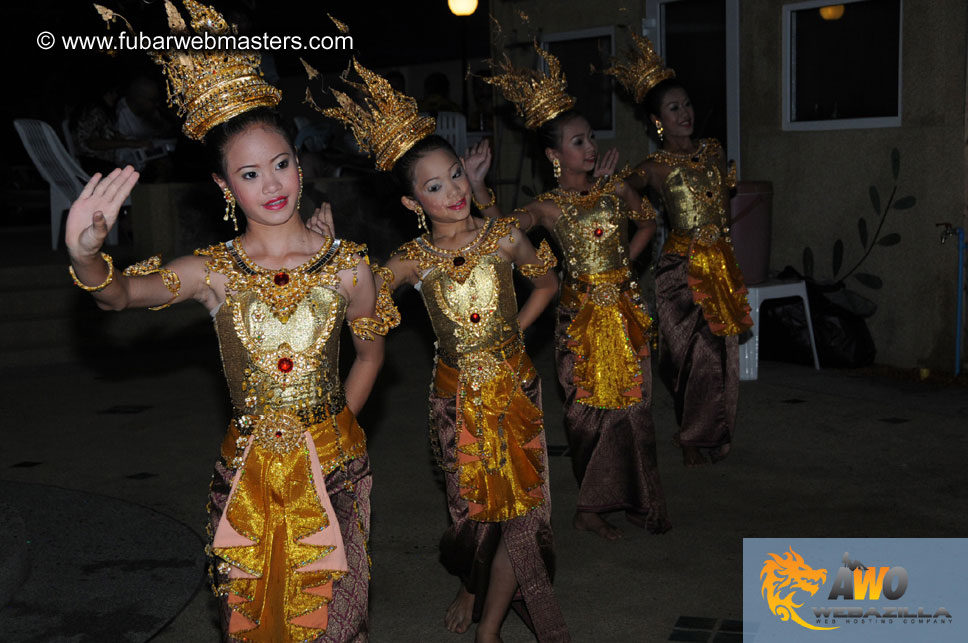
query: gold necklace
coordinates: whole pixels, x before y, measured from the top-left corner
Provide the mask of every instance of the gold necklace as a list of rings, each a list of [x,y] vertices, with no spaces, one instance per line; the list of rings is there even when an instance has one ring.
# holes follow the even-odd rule
[[[235,269],[229,271],[229,288],[236,292],[253,291],[280,322],[285,323],[296,309],[300,301],[308,294],[312,287],[324,281],[329,285],[339,285],[335,272],[319,275],[320,271],[339,251],[341,243],[330,238],[326,239],[318,252],[305,262],[294,268],[267,269],[257,265],[246,255],[239,238],[224,244],[228,255],[232,258]]]
[[[437,247],[426,238],[426,234],[404,245],[403,250],[404,258],[417,261],[421,271],[436,267],[442,269],[452,278],[461,283],[465,281],[482,256],[493,254],[496,250],[500,239],[511,234],[517,220],[513,218],[489,218],[473,241],[458,249],[452,250]]]

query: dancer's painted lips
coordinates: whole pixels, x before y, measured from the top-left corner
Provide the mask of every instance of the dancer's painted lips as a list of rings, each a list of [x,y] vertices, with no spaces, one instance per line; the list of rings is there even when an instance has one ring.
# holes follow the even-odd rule
[[[267,202],[263,204],[263,208],[264,207],[271,210],[277,210],[281,209],[287,205],[288,201],[288,197],[278,197]]]
[[[450,209],[456,211],[463,209],[466,205],[466,198],[463,198],[455,204],[447,207]]]

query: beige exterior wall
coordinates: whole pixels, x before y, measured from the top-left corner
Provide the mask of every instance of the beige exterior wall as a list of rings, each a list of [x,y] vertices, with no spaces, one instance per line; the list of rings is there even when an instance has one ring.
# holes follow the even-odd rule
[[[831,276],[832,246],[838,237],[845,242],[844,266],[850,267],[862,254],[857,228],[859,215],[875,222],[868,186],[875,185],[885,200],[893,185],[890,151],[897,146],[901,159],[898,196],[915,195],[918,204],[911,210],[890,212],[883,231],[900,233],[900,245],[875,248],[862,269],[884,279],[883,289],[871,290],[850,279],[847,285],[878,303],[879,310],[868,322],[878,350],[877,362],[904,367],[923,366],[949,371],[953,368],[955,304],[955,244],[940,245],[936,222],[947,221],[964,226],[965,153],[964,148],[966,6],[963,0],[904,0],[902,60],[902,127],[808,132],[790,132],[781,130],[782,0],[742,2],[741,125],[744,177],[771,180],[774,184],[772,267],[777,268],[790,264],[800,268],[803,247],[810,246],[814,250],[817,277]]]
[[[953,368],[955,312],[955,243],[940,246],[936,222],[947,221],[964,227],[966,221],[966,25],[968,8],[963,0],[904,0],[902,70],[902,127],[789,133],[781,129],[782,0],[741,1],[741,140],[743,179],[772,181],[774,189],[771,267],[778,270],[789,264],[800,270],[803,247],[810,246],[814,251],[817,278],[830,277],[834,240],[844,239],[844,268],[852,266],[863,252],[857,232],[857,217],[865,216],[870,226],[876,223],[868,191],[875,184],[884,200],[893,186],[890,155],[895,146],[902,156],[898,196],[915,195],[918,204],[911,210],[891,210],[883,232],[898,232],[902,238],[900,245],[875,248],[861,270],[881,276],[884,288],[872,291],[850,278],[848,286],[877,303],[879,311],[868,321],[878,350],[877,362],[903,367],[922,366],[949,371]],[[554,32],[610,25],[637,24],[644,15],[644,3],[526,0],[511,2],[496,0],[491,8],[507,33],[521,21],[514,14],[520,10],[527,14],[533,29]],[[622,161],[636,162],[649,152],[643,125],[635,119],[632,106],[620,100],[617,112],[617,139],[603,142],[603,147],[618,146]],[[514,171],[519,149],[510,144],[504,146],[500,170],[505,178]],[[524,184],[530,184],[530,162],[525,161]],[[626,46],[626,39],[619,30],[618,46]],[[509,190],[503,190],[502,202],[509,202]],[[519,39],[528,36],[519,28]]]

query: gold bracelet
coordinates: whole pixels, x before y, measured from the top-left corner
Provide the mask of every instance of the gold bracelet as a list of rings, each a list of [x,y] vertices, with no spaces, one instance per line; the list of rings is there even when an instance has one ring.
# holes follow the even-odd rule
[[[492,188],[487,188],[490,196],[490,200],[488,203],[484,204],[479,203],[474,195],[472,189],[472,200],[474,204],[479,210],[483,210],[492,207],[496,204],[496,196]]]
[[[93,287],[87,286],[79,280],[74,270],[73,265],[69,265],[69,272],[75,285],[88,292],[98,292],[102,290],[112,283],[113,279],[114,269],[112,257],[105,252],[101,252],[100,255],[107,265],[109,269],[107,277],[100,285]]]

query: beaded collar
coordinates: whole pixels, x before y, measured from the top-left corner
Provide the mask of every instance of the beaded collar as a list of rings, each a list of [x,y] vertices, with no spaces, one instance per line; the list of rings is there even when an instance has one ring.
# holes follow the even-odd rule
[[[209,269],[224,275],[228,278],[227,289],[233,292],[254,292],[280,322],[286,323],[301,301],[313,287],[323,285],[333,287],[338,286],[337,272],[353,265],[353,259],[347,256],[333,264],[334,257],[348,254],[339,252],[347,245],[352,246],[344,249],[350,251],[357,249],[365,255],[365,247],[345,243],[341,240],[326,239],[318,252],[304,263],[294,268],[267,269],[257,265],[246,255],[238,238],[203,250],[196,250],[195,255],[210,256]]]
[[[535,198],[539,201],[553,201],[563,213],[569,205],[584,208],[594,207],[603,195],[609,195],[618,198],[614,193],[618,183],[635,172],[627,167],[621,171],[607,178],[603,177],[597,180],[595,184],[588,190],[567,190],[559,186],[548,192],[542,193]]]
[[[705,157],[712,147],[708,143],[709,139],[702,139],[699,144],[696,150],[692,152],[672,152],[662,149],[658,150],[649,156],[649,159],[658,163],[672,167],[685,165],[696,168],[702,165],[705,161]]]
[[[465,281],[481,257],[493,254],[497,250],[500,239],[510,235],[517,226],[517,219],[512,217],[489,218],[472,241],[459,249],[453,250],[440,248],[431,243],[426,234],[403,245],[398,252],[402,254],[404,259],[417,262],[420,272],[436,267],[444,271],[452,278],[461,283]]]

